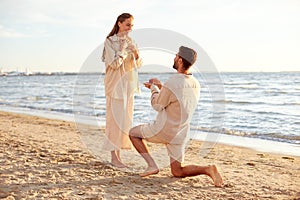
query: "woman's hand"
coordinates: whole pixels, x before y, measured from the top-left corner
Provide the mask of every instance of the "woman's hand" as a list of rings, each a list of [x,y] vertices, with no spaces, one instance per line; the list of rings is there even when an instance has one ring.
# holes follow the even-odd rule
[[[129,44],[127,48],[134,54],[136,61],[139,57],[139,53],[135,46],[136,45],[130,44]]]

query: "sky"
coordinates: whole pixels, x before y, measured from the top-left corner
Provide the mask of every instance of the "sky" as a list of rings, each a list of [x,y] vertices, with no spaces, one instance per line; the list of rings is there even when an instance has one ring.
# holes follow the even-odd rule
[[[100,0],[0,0],[0,70],[7,71],[17,70],[22,71],[27,70],[45,72],[78,72],[84,62],[94,49],[103,43],[105,38],[112,28],[118,15],[124,12],[130,12],[134,17],[134,29],[151,28],[159,28],[174,31],[184,35],[194,41],[203,48],[212,60],[219,71],[223,72],[276,71],[300,71],[300,0],[174,0],[129,0],[125,1],[115,0],[106,1]],[[174,64],[171,58],[170,65]]]

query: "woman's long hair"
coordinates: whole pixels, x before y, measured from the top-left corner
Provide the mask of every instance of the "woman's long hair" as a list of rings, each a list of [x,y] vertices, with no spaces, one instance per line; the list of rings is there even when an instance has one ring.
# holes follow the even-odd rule
[[[114,35],[114,34],[118,33],[119,29],[118,22],[122,22],[121,23],[125,21],[125,20],[129,18],[133,18],[133,16],[131,14],[127,13],[121,13],[123,14],[119,15],[115,23],[113,28],[109,34],[108,34],[107,38],[109,38],[109,37]]]

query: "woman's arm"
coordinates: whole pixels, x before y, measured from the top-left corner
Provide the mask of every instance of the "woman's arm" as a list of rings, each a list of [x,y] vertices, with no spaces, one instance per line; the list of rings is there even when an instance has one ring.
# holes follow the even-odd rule
[[[142,60],[139,54],[139,51],[137,46],[135,42],[129,37],[128,38],[128,46],[127,48],[132,52],[134,59],[135,57],[136,67],[138,67],[139,68],[142,64]]]
[[[109,39],[106,39],[104,45],[105,50],[104,55],[104,61],[106,65],[107,66],[111,67],[113,70],[117,70],[123,63],[124,60],[127,56],[128,55],[125,49],[117,50],[114,49],[112,43],[113,42]]]

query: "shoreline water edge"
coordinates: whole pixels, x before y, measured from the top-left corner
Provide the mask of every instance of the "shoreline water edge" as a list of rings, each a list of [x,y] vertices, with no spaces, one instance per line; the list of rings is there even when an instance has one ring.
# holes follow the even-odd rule
[[[191,133],[193,138],[214,143],[221,143],[246,147],[264,151],[299,156],[300,136],[300,72],[254,73],[222,73],[225,100],[214,102],[206,82],[201,78],[201,74],[194,74],[201,84],[200,98],[197,109],[192,119],[191,126]],[[20,76],[6,76],[0,77],[0,110],[39,116],[102,127],[105,125],[105,98],[103,82],[104,74],[78,74],[74,73],[66,74],[61,73],[48,76],[42,75]],[[149,91],[141,85],[141,94],[135,96],[135,101],[133,125],[144,123],[154,120],[155,112],[151,108]],[[141,83],[155,77],[163,81],[170,76],[170,73],[141,73],[139,77]],[[223,107],[222,119],[218,119],[219,114],[214,112],[214,106]],[[213,124],[214,120],[224,124]],[[218,127],[217,131],[212,127]]]
[[[219,133],[209,132],[202,132],[194,133],[191,131],[191,140],[198,140],[204,142],[209,142],[215,144],[219,144],[217,143],[233,146],[248,148],[258,151],[268,153],[272,153],[285,155],[296,156],[300,156],[300,145],[285,142],[275,141],[265,139],[242,136],[231,135]],[[0,112],[2,111],[12,113],[21,114],[40,117],[48,119],[59,120],[87,125],[104,129],[106,123],[95,120],[95,117],[80,116],[76,121],[73,114],[64,114],[56,112],[38,111],[34,111],[27,109],[22,110],[10,108],[5,108],[0,106]]]

